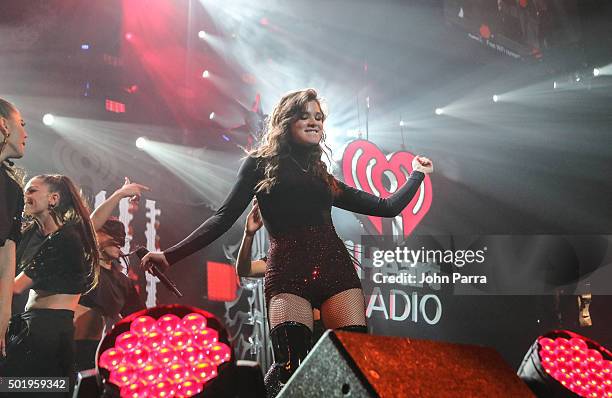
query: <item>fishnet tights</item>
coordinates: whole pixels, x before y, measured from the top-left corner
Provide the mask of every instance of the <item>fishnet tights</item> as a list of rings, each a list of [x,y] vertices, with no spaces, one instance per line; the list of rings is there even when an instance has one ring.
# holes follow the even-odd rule
[[[327,329],[337,329],[345,326],[360,325],[366,326],[365,311],[365,306],[364,297],[361,289],[357,288],[353,288],[338,293],[326,300],[321,307],[321,314],[323,323]]]
[[[313,329],[313,314],[311,304],[305,298],[289,293],[280,293],[271,298],[270,301],[268,311],[270,325],[270,329],[284,322],[292,321],[301,323],[305,325],[312,331]]]
[[[335,329],[346,326],[359,325],[366,325],[365,314],[365,304],[362,290],[358,288],[346,290],[336,294],[325,301],[321,307],[321,314],[322,320],[326,328]],[[270,325],[270,329],[284,322],[291,321],[302,323],[313,330],[313,313],[311,304],[307,299],[290,293],[281,293],[274,296],[270,301],[268,311]]]

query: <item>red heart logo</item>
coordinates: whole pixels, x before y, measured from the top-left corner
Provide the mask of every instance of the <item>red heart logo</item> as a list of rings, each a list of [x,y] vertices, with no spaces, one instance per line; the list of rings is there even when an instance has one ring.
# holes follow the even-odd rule
[[[343,154],[342,165],[344,179],[345,183],[351,186],[383,198],[387,198],[405,183],[412,170],[411,164],[415,155],[406,151],[396,152],[387,156],[374,144],[365,140],[356,140],[348,144]],[[431,180],[426,174],[423,182],[412,200],[401,213],[401,224],[404,238],[410,234],[428,212],[433,198]],[[366,216],[371,225],[378,234],[383,234],[383,217]],[[391,184],[388,190],[383,181],[385,177]]]

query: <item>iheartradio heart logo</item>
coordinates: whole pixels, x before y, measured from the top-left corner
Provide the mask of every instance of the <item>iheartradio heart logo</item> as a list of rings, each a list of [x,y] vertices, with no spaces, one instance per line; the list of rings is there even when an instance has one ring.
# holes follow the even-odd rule
[[[365,140],[356,140],[348,144],[343,154],[342,163],[344,182],[348,185],[383,198],[391,196],[397,189],[403,185],[408,178],[412,170],[411,164],[415,155],[405,151],[396,152],[386,156],[375,144]],[[399,216],[404,238],[410,234],[428,212],[431,205],[433,195],[430,177],[426,175],[412,201],[404,208]],[[365,228],[383,235],[383,218],[372,216],[364,216],[368,221],[371,228]]]

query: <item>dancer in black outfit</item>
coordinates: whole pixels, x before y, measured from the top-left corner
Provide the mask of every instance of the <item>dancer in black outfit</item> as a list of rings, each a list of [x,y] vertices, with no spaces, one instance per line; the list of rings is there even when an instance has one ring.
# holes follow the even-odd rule
[[[96,239],[87,208],[76,187],[68,177],[60,175],[41,175],[31,179],[25,187],[25,204],[24,213],[35,220],[23,230],[22,238],[17,248],[17,276],[14,283],[14,293],[20,293],[31,288],[25,312],[12,317],[10,328],[13,336],[25,330],[25,338],[7,356],[7,360],[0,370],[1,376],[24,377],[69,377],[72,389],[74,380],[73,362],[74,358],[73,317],[80,296],[96,284],[99,272],[99,263]]]
[[[360,283],[349,255],[343,243],[337,235],[332,224],[331,213],[332,206],[363,214],[393,218],[409,203],[417,191],[426,173],[433,170],[431,160],[417,156],[412,164],[413,172],[407,182],[389,198],[383,199],[345,185],[329,174],[321,158],[324,139],[323,123],[325,118],[315,90],[308,89],[285,95],[272,112],[262,144],[246,159],[240,169],[237,182],[218,211],[184,240],[163,252],[151,253],[143,259],[144,267],[150,261],[168,266],[205,247],[229,229],[256,194],[265,226],[270,235],[270,249],[265,277],[265,292],[276,361],[266,377],[266,384],[271,397],[277,393],[309,351],[312,326],[312,307],[320,308],[323,321],[327,328],[366,331],[365,305]]]
[[[126,176],[124,185],[116,191],[98,207],[92,212],[91,217],[99,245],[100,259],[100,274],[97,287],[81,297],[76,308],[74,321],[76,350],[76,371],[95,368],[95,353],[104,332],[109,330],[120,319],[132,313],[146,308],[132,280],[121,272],[121,266],[118,261],[122,255],[121,248],[125,246],[126,234],[124,224],[116,218],[110,216],[123,198],[130,198],[135,201],[140,197],[143,191],[149,191],[148,187],[139,184],[133,183]]]
[[[21,216],[23,208],[23,202],[22,179],[9,160],[24,157],[27,135],[25,125],[20,113],[15,106],[5,100],[0,99],[0,131],[2,135],[0,143],[0,358],[6,356],[5,337],[11,314],[11,304],[15,271],[15,251],[21,235]]]

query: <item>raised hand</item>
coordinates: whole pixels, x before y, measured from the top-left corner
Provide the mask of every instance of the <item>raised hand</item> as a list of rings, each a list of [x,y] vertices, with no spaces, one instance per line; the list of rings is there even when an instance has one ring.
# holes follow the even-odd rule
[[[135,202],[139,201],[143,191],[150,191],[149,187],[136,183],[132,183],[128,177],[125,177],[124,181],[124,185],[115,192],[118,196],[122,198],[126,197],[130,197],[130,202]]]
[[[425,174],[429,174],[433,172],[433,164],[431,160],[425,157],[421,156],[415,156],[413,160],[412,161],[412,166],[413,170],[419,171],[424,173]]]

